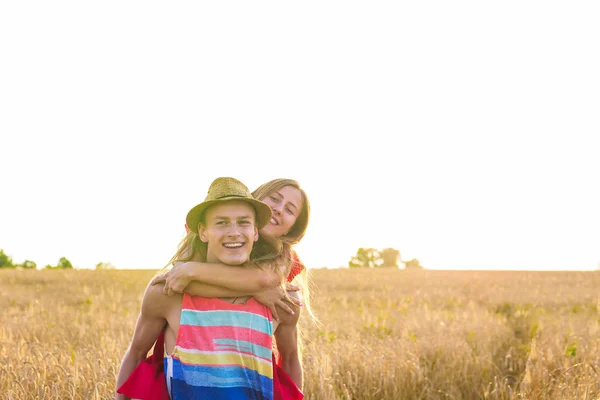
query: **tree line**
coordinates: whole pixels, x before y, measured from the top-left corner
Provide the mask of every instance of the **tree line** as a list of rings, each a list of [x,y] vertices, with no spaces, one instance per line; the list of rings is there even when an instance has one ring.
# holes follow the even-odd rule
[[[392,248],[377,249],[373,248],[358,248],[356,255],[352,256],[348,264],[348,268],[370,268],[389,267],[400,268],[399,264],[403,263],[405,269],[421,269],[423,268],[417,258],[402,262],[399,250]]]
[[[354,256],[353,255],[347,265],[351,268],[372,268],[387,267],[400,268],[399,264],[403,263],[405,269],[423,269],[417,258],[402,262],[399,250],[392,248],[377,249],[373,248],[359,248]],[[36,269],[37,265],[34,261],[26,260],[21,263],[14,263],[11,257],[6,254],[4,250],[0,249],[0,268],[13,268]],[[73,269],[72,263],[65,257],[61,257],[56,265],[46,265],[43,269]],[[96,266],[96,270],[112,269],[116,268],[111,263],[103,262],[99,262]]]
[[[25,260],[21,263],[14,263],[12,258],[5,253],[3,249],[0,249],[0,268],[12,268],[33,269],[37,269],[37,264],[33,261],[29,260]],[[51,265],[49,264],[44,267],[44,269],[72,269],[74,268],[70,260],[65,257],[61,257],[58,261],[56,265]],[[113,269],[115,268],[111,263],[107,262],[99,262],[96,266],[96,270],[109,269]]]
[[[14,263],[11,257],[6,254],[3,249],[0,249],[0,268],[14,268],[33,269],[37,269],[37,264],[33,261],[27,259],[20,263]],[[43,268],[48,269],[72,269],[73,267],[72,263],[65,257],[61,257],[56,265],[47,265]]]

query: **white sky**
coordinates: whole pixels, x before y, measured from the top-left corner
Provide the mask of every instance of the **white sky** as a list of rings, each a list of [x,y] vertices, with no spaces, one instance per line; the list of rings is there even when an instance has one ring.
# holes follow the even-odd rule
[[[600,263],[600,62],[600,8],[595,1],[492,1],[360,2],[189,2],[105,1],[1,2],[0,9],[0,245],[17,263],[29,258],[40,266],[55,264],[62,255],[84,269],[104,260],[122,268],[160,268],[168,261],[182,235],[186,211],[202,200],[211,181],[218,176],[236,176],[252,189],[274,177],[292,177],[304,185],[312,202],[312,218],[307,235],[297,250],[309,267],[346,265],[358,247],[396,247],[405,260],[416,257],[429,269],[595,269]]]

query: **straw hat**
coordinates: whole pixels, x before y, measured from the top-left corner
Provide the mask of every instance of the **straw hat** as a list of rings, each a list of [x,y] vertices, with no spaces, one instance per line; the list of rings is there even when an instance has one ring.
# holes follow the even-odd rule
[[[207,208],[219,202],[235,200],[247,202],[254,208],[256,215],[256,223],[258,230],[267,225],[272,216],[272,211],[269,205],[253,198],[250,191],[243,183],[236,179],[228,177],[221,177],[214,180],[210,186],[205,200],[191,209],[188,213],[186,219],[186,224],[193,232],[198,233],[198,225],[201,220],[203,214]]]

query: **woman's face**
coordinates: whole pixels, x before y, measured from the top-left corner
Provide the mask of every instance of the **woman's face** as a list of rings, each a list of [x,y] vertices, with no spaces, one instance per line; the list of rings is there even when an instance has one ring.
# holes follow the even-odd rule
[[[271,193],[261,200],[270,206],[273,211],[273,217],[265,227],[261,229],[261,233],[277,237],[285,236],[294,225],[300,213],[303,206],[303,198],[300,190],[292,186],[285,186]]]

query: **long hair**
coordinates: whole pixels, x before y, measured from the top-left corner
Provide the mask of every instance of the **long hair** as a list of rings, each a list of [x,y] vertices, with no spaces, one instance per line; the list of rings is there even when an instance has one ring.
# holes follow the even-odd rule
[[[286,186],[290,186],[299,190],[303,200],[303,204],[299,214],[294,224],[290,230],[286,235],[280,237],[282,244],[282,254],[285,254],[284,260],[289,261],[286,274],[286,278],[291,267],[292,257],[292,246],[300,242],[305,235],[310,217],[310,203],[307,194],[296,180],[285,178],[276,178],[261,185],[251,193],[256,200],[263,200],[268,196]],[[302,287],[302,293],[304,308],[309,314],[315,323],[319,323],[319,320],[313,312],[311,306],[311,291],[312,281],[306,268],[293,280]]]

